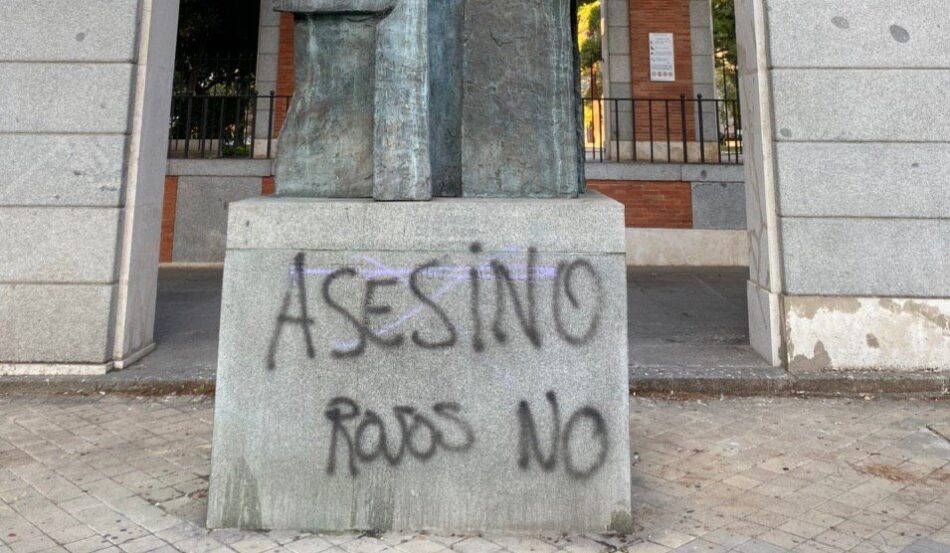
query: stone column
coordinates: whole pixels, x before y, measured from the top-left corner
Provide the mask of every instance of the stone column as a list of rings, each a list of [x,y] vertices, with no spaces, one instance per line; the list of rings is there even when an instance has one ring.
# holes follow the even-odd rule
[[[256,90],[259,95],[266,96],[277,91],[278,68],[279,64],[280,24],[280,13],[273,10],[273,0],[261,0],[256,70]],[[265,97],[258,100],[255,117],[255,155],[259,157],[266,155],[267,149],[268,126],[273,125],[270,100]],[[271,129],[271,134],[276,138],[278,129]],[[284,105],[282,100],[280,105],[275,107],[275,112]],[[276,149],[276,145],[272,145],[272,150]]]
[[[711,0],[689,0],[691,52],[691,63],[693,86],[693,98],[701,95],[706,100],[713,100],[717,98],[717,94],[715,82],[715,55]],[[718,150],[715,146],[718,139],[718,134],[716,110],[716,102],[704,102],[703,109],[703,140],[712,141],[713,156],[717,155]],[[699,116],[698,111],[696,115],[697,133],[699,132]]]
[[[849,369],[921,370],[950,367],[950,257],[946,253],[950,238],[950,114],[942,106],[950,83],[950,41],[943,23],[950,20],[950,5],[939,0],[925,0],[908,5],[879,0],[869,0],[858,5],[811,0],[769,0],[743,0],[737,3],[752,255],[749,290],[752,345],[775,364],[786,364],[792,372]]]
[[[602,0],[602,11],[605,23],[603,31],[604,83],[604,98],[632,98],[631,75],[631,57],[630,16],[628,0]],[[603,117],[606,158],[612,160],[633,159],[633,139],[631,102],[618,102],[616,106],[608,102],[601,107],[602,113],[595,111],[594,117]],[[599,107],[595,103],[595,110]]]
[[[5,100],[0,115],[0,155],[4,160],[4,182],[0,187],[0,335],[0,374],[92,374],[127,365],[151,350],[162,200],[178,5],[175,0],[126,2],[52,0],[42,3],[14,0],[0,4],[0,96]]]

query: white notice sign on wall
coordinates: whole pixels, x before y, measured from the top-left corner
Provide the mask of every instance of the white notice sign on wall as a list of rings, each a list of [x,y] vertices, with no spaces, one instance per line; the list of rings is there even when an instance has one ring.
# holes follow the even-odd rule
[[[675,81],[675,61],[673,37],[673,33],[649,33],[650,63],[651,81],[663,81],[670,82]]]

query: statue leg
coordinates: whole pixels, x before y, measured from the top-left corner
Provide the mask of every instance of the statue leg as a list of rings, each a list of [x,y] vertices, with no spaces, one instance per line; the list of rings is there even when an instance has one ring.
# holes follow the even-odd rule
[[[373,193],[374,199],[389,201],[409,200],[422,201],[432,199],[432,186],[429,143],[429,74],[428,35],[428,0],[399,0],[394,9],[379,25],[377,41],[375,117],[375,182]]]
[[[323,14],[295,14],[295,59],[296,81],[294,100],[279,139],[276,173],[277,192],[282,195],[348,198],[373,197],[374,120],[373,113],[377,28],[379,17],[363,15]]]
[[[433,192],[435,196],[457,197],[461,195],[462,166],[461,139],[462,113],[462,65],[463,59],[462,28],[464,16],[464,0],[430,0],[429,8],[430,128],[430,151],[432,170]]]

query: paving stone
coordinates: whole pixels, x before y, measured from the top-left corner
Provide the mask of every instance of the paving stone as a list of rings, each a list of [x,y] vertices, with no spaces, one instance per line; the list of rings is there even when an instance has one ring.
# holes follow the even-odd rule
[[[667,553],[677,551],[777,552],[926,553],[950,551],[950,480],[938,476],[950,472],[950,457],[939,457],[920,436],[920,429],[946,419],[946,403],[736,399],[707,404],[632,399],[632,442],[640,461],[633,466],[637,532],[628,538],[592,535],[559,537],[449,536],[386,534],[378,538],[352,534],[319,536],[285,532],[262,534],[229,530],[210,532],[186,520],[205,508],[204,497],[185,497],[155,506],[134,485],[161,477],[182,485],[196,480],[195,474],[207,475],[212,401],[187,398],[132,399],[108,397],[60,398],[0,397],[0,455],[14,451],[22,461],[0,469],[0,553],[20,550],[127,553],[152,550],[203,553],[222,551],[288,551],[294,553],[441,553]],[[757,491],[763,485],[785,490],[792,484],[803,487],[778,499]],[[82,495],[58,503],[47,495],[76,485]],[[844,495],[872,497],[871,504],[861,508],[839,501]],[[144,449],[133,444],[161,429],[164,439]],[[81,461],[60,459],[76,447],[86,452]],[[128,468],[106,479],[99,471],[121,465]],[[737,484],[760,483],[751,490]],[[83,482],[91,474],[100,476],[95,481]],[[826,436],[817,446],[815,436]]]

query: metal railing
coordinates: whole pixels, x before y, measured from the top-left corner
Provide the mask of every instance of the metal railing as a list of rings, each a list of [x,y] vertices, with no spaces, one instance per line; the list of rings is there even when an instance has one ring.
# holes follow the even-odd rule
[[[743,159],[742,131],[739,101],[734,99],[707,99],[699,95],[695,98],[682,97],[675,99],[636,98],[588,98],[584,100],[586,160],[600,162],[633,161],[657,163],[696,163],[741,164]]]
[[[168,154],[170,158],[254,158],[271,159],[276,153],[276,139],[290,103],[291,96],[279,96],[272,93],[268,95],[231,95],[219,96],[179,95],[173,96],[171,113]]]

